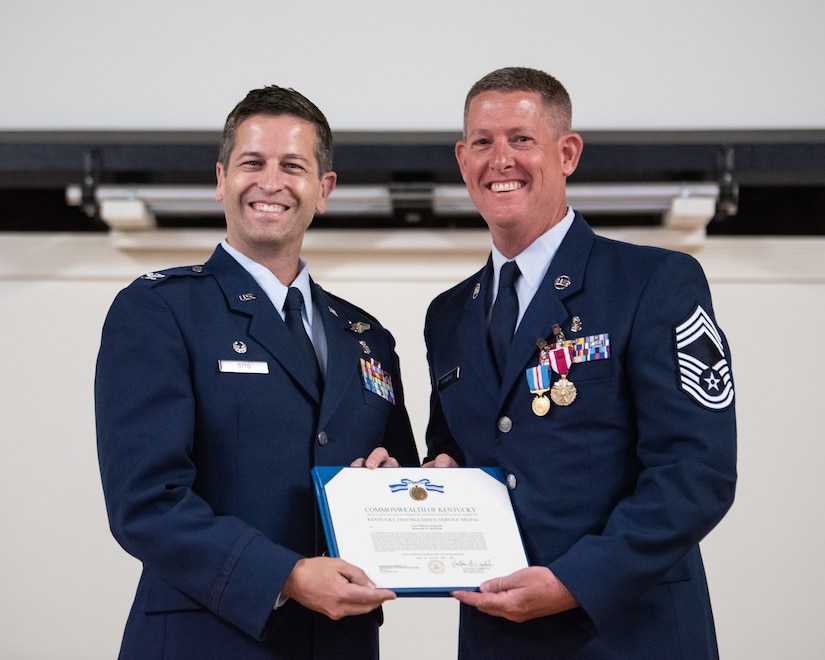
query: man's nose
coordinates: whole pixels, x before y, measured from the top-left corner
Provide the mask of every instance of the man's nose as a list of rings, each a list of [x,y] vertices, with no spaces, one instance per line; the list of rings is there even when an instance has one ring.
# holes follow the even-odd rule
[[[491,167],[498,171],[504,170],[512,164],[512,150],[508,142],[504,141],[498,141],[493,144]]]
[[[268,165],[259,172],[258,184],[261,189],[268,191],[273,191],[281,189],[283,186],[282,179],[284,174],[280,167],[276,165]]]

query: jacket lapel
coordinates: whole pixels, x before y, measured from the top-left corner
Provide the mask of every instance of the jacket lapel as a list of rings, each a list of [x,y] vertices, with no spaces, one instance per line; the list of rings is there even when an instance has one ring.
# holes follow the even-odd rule
[[[296,346],[288,329],[266,294],[244,268],[234,259],[219,246],[205,265],[214,276],[223,291],[229,307],[235,312],[249,317],[249,336],[263,346],[272,356],[289,374],[298,385],[317,401],[320,397],[312,375],[303,368]]]
[[[571,316],[564,301],[583,287],[587,263],[595,236],[580,214],[576,213],[575,219],[552,261],[546,275],[518,326],[502,380],[502,398],[515,387],[521,387],[525,369],[538,364],[538,339],[552,340],[554,323],[563,326]]]
[[[468,378],[481,385],[493,403],[499,399],[499,378],[492,354],[489,348],[487,326],[487,309],[489,308],[490,292],[493,271],[492,259],[488,258],[487,264],[470,282],[471,287],[466,290],[467,295],[464,307],[454,332],[454,339],[458,362],[463,372],[461,378]]]
[[[316,307],[316,319],[323,322],[327,345],[327,367],[319,421],[319,426],[323,428],[343,400],[345,393],[352,391],[353,386],[352,380],[359,377],[359,360],[367,355],[359,342],[361,337],[350,328],[350,321],[370,322],[365,318],[350,319],[335,301],[320,287],[313,282],[313,290]],[[369,330],[363,334],[364,341],[369,342]],[[361,387],[360,382],[354,387]]]

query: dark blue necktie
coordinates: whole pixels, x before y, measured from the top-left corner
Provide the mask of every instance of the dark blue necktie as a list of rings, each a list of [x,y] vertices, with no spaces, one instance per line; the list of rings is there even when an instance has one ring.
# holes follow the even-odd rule
[[[511,344],[515,329],[519,308],[515,284],[520,274],[519,268],[514,260],[503,264],[500,272],[498,293],[494,303],[490,320],[489,331],[490,341],[493,354],[500,377],[503,374],[507,353]]]
[[[303,323],[301,311],[303,306],[304,300],[300,290],[295,287],[289,287],[284,305],[285,322],[293,337],[299,349],[298,353],[304,363],[304,367],[313,375],[314,380],[320,391],[322,383],[319,365],[314,348]]]

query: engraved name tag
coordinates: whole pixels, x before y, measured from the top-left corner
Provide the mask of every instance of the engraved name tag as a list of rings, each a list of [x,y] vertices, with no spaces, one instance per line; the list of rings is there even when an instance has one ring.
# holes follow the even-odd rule
[[[256,361],[224,360],[218,360],[219,370],[223,373],[238,373],[261,374],[269,374],[268,362]]]

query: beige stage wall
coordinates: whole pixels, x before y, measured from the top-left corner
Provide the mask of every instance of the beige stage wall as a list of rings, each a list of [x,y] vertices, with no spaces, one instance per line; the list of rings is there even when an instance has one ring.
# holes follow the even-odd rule
[[[223,235],[204,231],[140,239],[102,235],[0,233],[0,413],[0,527],[3,531],[0,546],[0,660],[32,658],[102,660],[114,658],[139,571],[138,562],[126,555],[109,536],[96,463],[92,390],[94,364],[102,322],[114,294],[142,272],[203,261]],[[821,559],[825,513],[825,447],[822,418],[825,353],[819,343],[825,319],[825,238],[715,238],[694,250],[711,281],[718,321],[728,335],[732,348],[740,433],[739,490],[732,512],[703,543],[723,660],[819,659],[825,646],[824,608],[825,568]],[[305,253],[317,282],[375,313],[396,335],[410,410],[419,442],[423,440],[429,390],[422,335],[424,313],[430,298],[481,266],[489,247],[486,232],[309,232]],[[384,660],[455,658],[456,606],[450,599],[402,599],[387,606],[382,642]]]

